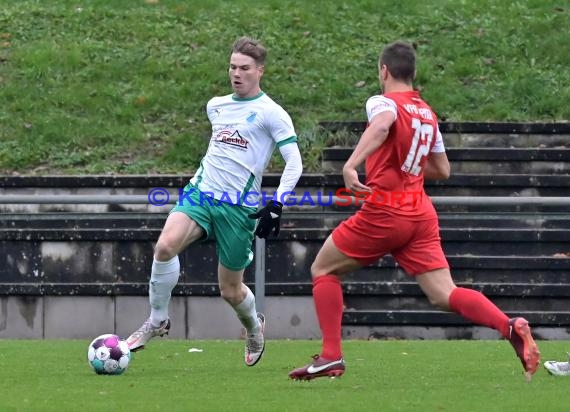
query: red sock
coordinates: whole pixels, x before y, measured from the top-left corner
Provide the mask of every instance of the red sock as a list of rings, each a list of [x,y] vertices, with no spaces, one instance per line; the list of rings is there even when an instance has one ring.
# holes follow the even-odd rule
[[[318,319],[322,335],[323,345],[321,356],[326,359],[333,360],[339,359],[342,355],[341,344],[341,327],[343,308],[343,295],[340,281],[336,276],[330,275],[324,275],[314,279],[312,291]]]
[[[509,319],[506,314],[502,311],[486,297],[480,292],[468,288],[456,287],[449,296],[449,305],[451,310],[459,314],[468,320],[476,324],[486,326],[494,329],[500,332],[504,338],[508,338],[509,332]]]

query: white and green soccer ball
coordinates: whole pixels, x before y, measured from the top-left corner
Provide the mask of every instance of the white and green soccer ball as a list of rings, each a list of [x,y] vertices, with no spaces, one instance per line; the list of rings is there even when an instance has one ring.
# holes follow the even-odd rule
[[[104,334],[96,338],[89,344],[88,351],[88,360],[91,367],[97,374],[108,375],[120,375],[128,368],[131,357],[131,353],[126,342],[116,335],[112,334]]]

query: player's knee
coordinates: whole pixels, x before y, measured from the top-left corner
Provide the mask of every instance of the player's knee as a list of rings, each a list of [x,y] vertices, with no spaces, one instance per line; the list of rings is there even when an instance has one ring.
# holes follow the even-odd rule
[[[318,277],[324,275],[326,271],[316,262],[313,262],[310,269],[311,273],[311,276],[313,280]]]
[[[438,296],[428,296],[428,299],[431,304],[441,310],[445,311],[449,311],[450,309],[448,296],[440,295],[436,295]]]
[[[238,305],[243,299],[241,295],[241,288],[232,287],[228,287],[220,284],[220,296],[231,305],[234,306]]]
[[[177,255],[177,249],[175,245],[170,242],[163,240],[159,239],[155,247],[155,251],[154,255],[155,259],[162,262],[167,261],[171,259]]]

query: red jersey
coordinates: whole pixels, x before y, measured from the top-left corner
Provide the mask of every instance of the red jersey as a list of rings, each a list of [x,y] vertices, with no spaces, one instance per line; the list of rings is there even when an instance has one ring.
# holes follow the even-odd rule
[[[393,112],[396,118],[389,131],[388,137],[380,147],[365,160],[366,184],[374,191],[362,207],[367,209],[379,207],[388,212],[415,220],[422,220],[435,217],[435,210],[424,189],[423,169],[430,152],[444,152],[443,140],[438,128],[436,115],[415,90],[406,92],[395,92],[369,98],[366,104],[366,109],[369,123],[376,114],[386,111]]]

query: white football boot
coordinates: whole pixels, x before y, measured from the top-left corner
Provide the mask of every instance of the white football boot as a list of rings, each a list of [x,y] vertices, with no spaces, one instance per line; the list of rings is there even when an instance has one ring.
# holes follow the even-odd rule
[[[558,376],[570,376],[570,361],[564,362],[558,361],[544,361],[544,366],[551,375]],[[568,355],[570,360],[570,353]]]
[[[264,334],[265,322],[265,316],[261,313],[256,313],[261,326],[259,332],[251,335],[247,334],[246,336],[245,355],[245,364],[248,366],[254,366],[261,358],[263,354],[265,346]]]
[[[150,339],[154,337],[167,335],[171,326],[170,318],[162,321],[159,327],[154,327],[152,326],[150,318],[148,318],[139,329],[138,329],[129,336],[126,341],[128,345],[131,352],[136,352],[136,351],[144,349],[145,345]]]

